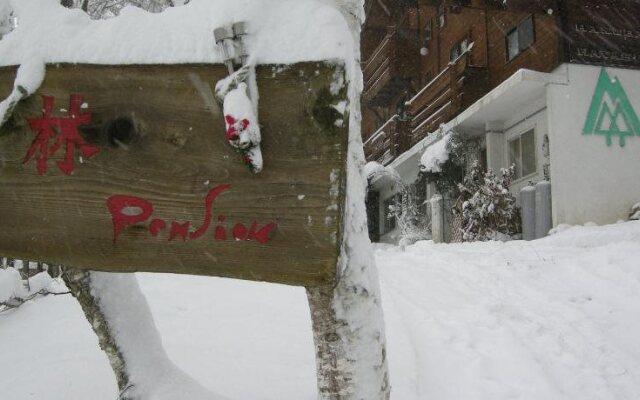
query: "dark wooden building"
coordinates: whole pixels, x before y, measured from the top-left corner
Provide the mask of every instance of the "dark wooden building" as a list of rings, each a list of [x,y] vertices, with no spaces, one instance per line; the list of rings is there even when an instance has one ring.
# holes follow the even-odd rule
[[[363,103],[363,136],[367,160],[388,163],[420,141],[444,123],[450,120],[520,69],[550,72],[563,63],[596,64],[629,68],[640,68],[640,1],[633,0],[367,0],[365,6],[367,18],[362,33],[362,53],[364,82]]]

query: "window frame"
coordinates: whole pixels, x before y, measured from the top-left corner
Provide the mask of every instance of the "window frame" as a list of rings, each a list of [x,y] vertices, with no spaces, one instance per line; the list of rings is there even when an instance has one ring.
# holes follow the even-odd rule
[[[510,62],[516,58],[530,48],[533,47],[536,42],[536,37],[535,20],[533,14],[529,14],[518,22],[514,27],[505,34],[505,51],[506,63]],[[524,25],[527,21],[531,21],[531,41],[528,45],[524,46],[522,45],[521,34]],[[509,47],[509,40],[510,36],[515,33],[517,37],[518,47],[518,51],[510,57]]]
[[[508,139],[506,149],[507,153],[508,167],[515,164],[513,182],[517,182],[531,177],[538,173],[538,158],[536,141],[536,127],[534,126],[520,132],[520,133],[513,135]],[[530,133],[532,134],[533,171],[525,175],[524,171],[523,142],[522,137]],[[516,160],[512,160],[511,143],[518,141],[518,156]]]
[[[383,229],[384,227],[383,235],[393,231],[397,228],[397,221],[395,215],[392,216],[390,209],[390,206],[398,206],[398,194],[396,193],[385,199],[384,199],[382,203],[383,207],[383,214],[384,220]]]

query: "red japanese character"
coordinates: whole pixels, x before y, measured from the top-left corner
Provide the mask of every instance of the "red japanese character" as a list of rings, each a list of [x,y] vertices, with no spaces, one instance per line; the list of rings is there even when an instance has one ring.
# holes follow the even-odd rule
[[[75,94],[70,96],[68,117],[52,117],[54,99],[50,96],[43,96],[43,115],[39,118],[26,119],[32,129],[37,131],[37,135],[27,152],[22,164],[28,162],[38,151],[37,162],[37,170],[39,175],[44,175],[47,171],[47,163],[48,157],[54,155],[63,144],[65,148],[65,158],[57,163],[59,169],[66,175],[70,175],[74,169],[74,156],[75,148],[78,147],[83,157],[89,158],[99,153],[99,148],[86,143],[79,133],[78,127],[91,123],[91,113],[81,113],[82,96]],[[56,135],[56,141],[49,149],[49,141]]]

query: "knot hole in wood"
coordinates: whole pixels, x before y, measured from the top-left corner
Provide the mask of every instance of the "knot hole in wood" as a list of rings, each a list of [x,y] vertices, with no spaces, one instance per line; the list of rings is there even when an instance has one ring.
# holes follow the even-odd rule
[[[135,124],[130,117],[117,117],[107,122],[105,129],[109,145],[114,147],[125,148],[125,149],[135,141],[139,135]]]

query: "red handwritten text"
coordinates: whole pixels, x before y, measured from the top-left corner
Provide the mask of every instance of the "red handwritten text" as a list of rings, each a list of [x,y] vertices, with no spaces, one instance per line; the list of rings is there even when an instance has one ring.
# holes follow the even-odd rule
[[[26,153],[23,164],[28,162],[37,153],[36,169],[39,175],[45,175],[47,171],[47,163],[48,157],[54,155],[63,144],[65,148],[65,155],[63,160],[57,163],[59,169],[66,175],[70,175],[74,169],[74,156],[75,148],[78,147],[83,157],[89,158],[99,153],[99,148],[87,144],[79,134],[78,127],[91,122],[91,113],[80,113],[83,97],[76,94],[71,94],[69,103],[68,116],[64,117],[56,117],[52,115],[54,104],[54,98],[50,96],[42,96],[43,105],[42,116],[38,118],[27,118],[30,128],[36,131],[37,135]],[[55,137],[56,142],[49,148],[49,141]]]
[[[205,198],[205,211],[203,223],[196,229],[191,229],[191,221],[171,221],[170,226],[165,219],[151,219],[154,211],[153,204],[149,201],[139,197],[124,195],[113,195],[106,200],[107,207],[111,215],[113,226],[113,238],[114,244],[127,226],[139,224],[149,221],[147,228],[150,234],[154,237],[159,236],[161,232],[169,229],[168,240],[182,239],[182,241],[197,240],[204,236],[211,226],[213,218],[213,205],[218,196],[230,188],[229,183],[217,186],[210,190]],[[274,222],[260,227],[255,221],[248,227],[241,223],[235,224],[230,232],[232,238],[236,240],[243,240],[256,241],[265,245],[270,239],[272,233],[277,226]],[[226,216],[218,215],[216,219],[218,223],[214,231],[213,239],[217,241],[227,240],[227,232],[223,225]]]

